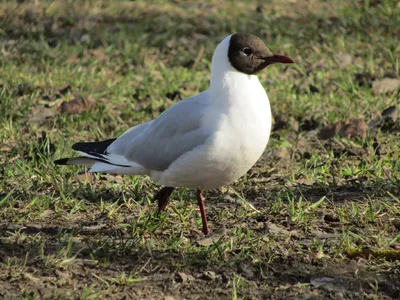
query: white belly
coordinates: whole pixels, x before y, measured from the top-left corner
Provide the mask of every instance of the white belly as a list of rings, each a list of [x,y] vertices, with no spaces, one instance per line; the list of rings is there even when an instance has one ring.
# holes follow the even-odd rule
[[[243,176],[256,162],[262,154],[267,144],[269,138],[271,126],[271,114],[268,99],[267,97],[261,108],[259,104],[252,109],[252,107],[234,109],[226,115],[220,116],[218,128],[206,143],[187,153],[177,160],[164,172],[150,173],[151,178],[164,186],[182,187],[201,190],[212,189],[226,185]]]

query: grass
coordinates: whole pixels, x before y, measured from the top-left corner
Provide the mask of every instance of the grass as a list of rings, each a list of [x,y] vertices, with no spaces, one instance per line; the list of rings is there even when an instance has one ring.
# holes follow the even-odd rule
[[[375,93],[369,82],[387,78],[399,78],[400,49],[398,45],[400,7],[396,1],[270,1],[264,4],[258,1],[205,1],[196,3],[160,1],[149,3],[142,1],[40,1],[0,2],[1,38],[0,81],[0,297],[28,299],[80,298],[85,299],[127,298],[142,299],[214,298],[231,299],[300,298],[391,299],[400,297],[399,230],[399,146],[398,121],[351,138],[336,136],[327,140],[319,139],[317,132],[327,124],[358,119],[368,122],[380,116],[385,108],[398,104],[400,92]],[[120,135],[131,126],[152,119],[178,100],[207,89],[212,51],[221,39],[235,31],[253,32],[261,37],[274,52],[286,54],[297,63],[292,66],[272,66],[259,76],[268,93],[275,118],[275,128],[263,157],[246,175],[227,189],[206,191],[208,214],[213,235],[205,238],[201,233],[201,222],[193,192],[182,189],[175,192],[166,211],[159,216],[151,199],[158,187],[147,178],[101,175],[87,176],[81,167],[55,167],[52,160],[73,154],[70,146],[77,141],[100,140]]]

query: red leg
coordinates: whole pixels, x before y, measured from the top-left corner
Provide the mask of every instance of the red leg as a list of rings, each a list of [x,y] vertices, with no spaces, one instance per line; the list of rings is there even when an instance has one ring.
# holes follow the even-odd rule
[[[196,193],[201,215],[203,227],[203,232],[206,236],[209,232],[209,230],[207,221],[206,214],[204,206],[204,201],[205,199],[201,193],[201,192],[198,188]]]
[[[169,199],[170,196],[174,189],[173,187],[163,187],[154,197],[153,201],[158,201],[158,214],[160,214],[162,210],[164,210],[168,203]]]

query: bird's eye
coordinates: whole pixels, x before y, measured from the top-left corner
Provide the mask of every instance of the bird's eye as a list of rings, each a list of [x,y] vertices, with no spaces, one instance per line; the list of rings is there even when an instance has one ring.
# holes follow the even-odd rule
[[[252,52],[251,48],[247,47],[244,47],[242,50],[243,53],[247,56],[248,56],[252,54]]]

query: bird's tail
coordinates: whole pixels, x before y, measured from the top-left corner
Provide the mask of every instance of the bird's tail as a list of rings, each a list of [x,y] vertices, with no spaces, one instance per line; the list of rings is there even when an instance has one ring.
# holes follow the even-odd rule
[[[83,156],[71,158],[65,158],[54,161],[55,164],[62,165],[72,165],[89,166],[90,168],[89,172],[102,172],[115,174],[136,175],[145,174],[145,169],[139,165],[132,162],[127,161],[125,157],[107,152],[108,146],[116,139],[112,139],[99,142],[85,142],[77,143],[72,146],[72,149],[77,151]]]
[[[96,163],[96,160],[94,159],[82,156],[80,157],[69,158],[65,158],[59,159],[54,161],[55,164],[60,165],[70,165],[89,166],[94,166],[92,165]]]
[[[54,161],[55,164],[62,165],[76,165],[93,166],[96,162],[111,163],[107,161],[107,155],[106,148],[116,139],[110,139],[105,141],[97,142],[83,142],[77,143],[72,146],[72,149],[77,151],[84,155],[79,157],[69,158],[64,158]]]

